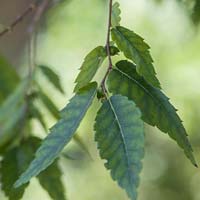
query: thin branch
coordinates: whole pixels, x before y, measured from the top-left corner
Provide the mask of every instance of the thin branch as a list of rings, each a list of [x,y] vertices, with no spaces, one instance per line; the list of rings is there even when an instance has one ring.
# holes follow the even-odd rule
[[[110,48],[110,41],[111,25],[112,9],[112,0],[109,0],[109,10],[108,25],[107,36],[106,45],[106,49],[109,63],[106,73],[101,83],[101,86],[104,93],[108,93],[107,92],[105,85],[105,82],[107,77],[112,69],[112,62]]]
[[[29,7],[25,9],[23,13],[16,18],[9,26],[2,31],[0,33],[0,37],[1,37],[6,34],[12,32],[12,31],[19,23],[23,21],[26,17],[27,16],[35,10],[36,10],[37,5],[36,3],[32,3],[28,6]]]

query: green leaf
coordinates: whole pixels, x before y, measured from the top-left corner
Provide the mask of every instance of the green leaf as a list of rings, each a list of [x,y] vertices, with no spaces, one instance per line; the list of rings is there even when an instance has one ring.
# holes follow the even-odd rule
[[[24,101],[24,97],[26,92],[27,84],[27,79],[25,79],[25,80],[18,84],[18,85],[12,94],[10,94],[6,100],[4,102],[0,108],[0,121],[4,120],[4,119],[6,120],[12,116],[12,115],[15,111]]]
[[[186,131],[179,116],[177,115],[176,110],[173,106],[169,101],[169,98],[164,95],[160,90],[152,86],[139,75],[137,74],[136,70],[136,66],[131,63],[127,61],[121,61],[116,64],[117,68],[112,70],[112,72],[110,73],[107,84],[108,82],[109,91],[114,94],[120,94],[126,96],[131,100],[134,100],[136,104],[140,109],[142,113],[142,117],[144,121],[153,126],[156,126],[162,131],[169,134],[169,136],[175,140],[181,148],[183,148],[186,155],[196,167],[196,163],[192,152],[192,148],[188,140]]]
[[[39,65],[39,67],[48,80],[53,84],[55,88],[57,88],[60,92],[64,94],[64,91],[62,86],[60,80],[59,76],[50,68],[46,66],[42,65]]]
[[[194,6],[192,15],[192,19],[195,24],[198,24],[200,21],[200,0],[196,0]]]
[[[8,97],[4,102],[0,108],[0,147],[4,146],[5,145],[17,134],[16,127],[16,126],[20,126],[20,121],[23,119],[26,112],[27,107],[24,101],[25,93],[26,93],[27,79],[26,79],[20,83],[12,94],[8,96]]]
[[[145,43],[143,38],[136,34],[132,31],[128,29],[121,26],[112,29],[112,37],[121,51],[123,51],[124,54],[127,58],[132,60],[136,65],[136,69],[138,73],[139,74],[144,77],[144,79],[154,86],[160,88],[160,84],[157,78],[156,77],[156,73],[153,64],[153,60],[150,54],[149,49],[150,49],[149,45]]]
[[[120,8],[120,4],[117,2],[115,2],[112,7],[112,14],[111,21],[112,27],[120,26],[121,17],[120,16],[121,12]]]
[[[23,184],[29,181],[33,176],[37,176],[40,172],[47,168],[58,156],[67,143],[70,141],[79,125],[85,115],[93,100],[96,94],[97,84],[93,82],[88,85],[80,90],[78,92],[70,101],[70,102],[61,112],[61,119],[50,129],[50,133],[44,140],[42,144],[36,153],[35,159],[31,163],[28,169],[23,173],[15,184],[15,187],[18,187]]]
[[[51,99],[40,89],[39,93],[38,94],[40,99],[46,107],[51,114],[57,119],[58,119],[60,118],[59,111],[57,107]]]
[[[97,141],[100,152],[101,158],[107,160],[105,167],[111,171],[112,178],[118,182],[119,186],[126,190],[127,193],[131,200],[136,200],[137,196],[137,188],[139,184],[139,174],[141,170],[142,166],[141,160],[144,156],[144,131],[143,122],[141,119],[141,114],[139,110],[135,105],[133,101],[130,101],[125,97],[118,95],[116,95],[111,97],[111,98],[104,102],[98,113],[96,118],[96,122],[94,128],[96,132],[95,136],[95,140]]]
[[[80,71],[75,81],[76,85],[74,89],[75,92],[89,83],[94,77],[97,71],[107,56],[106,48],[102,46],[99,46],[94,49],[86,56],[82,65],[80,69]],[[119,53],[119,49],[114,46],[110,46],[111,57]]]
[[[107,56],[105,48],[103,46],[99,46],[94,49],[86,56],[82,65],[80,69],[81,70],[77,77],[75,81],[76,85],[74,89],[74,91],[78,91],[78,90],[86,85],[92,80],[96,73],[98,69],[101,65],[106,57]]]
[[[0,77],[0,106],[1,104],[5,98],[6,98],[15,90],[16,86],[19,82],[19,77],[14,69],[11,65],[4,57],[0,55],[0,72],[1,70]]]
[[[56,160],[54,163],[49,166],[46,170],[41,172],[37,177],[39,181],[41,186],[46,190],[53,200],[64,200],[66,199],[65,194],[64,188],[62,183],[61,180],[61,176],[62,174],[58,165],[58,163]]]
[[[40,123],[44,130],[45,131],[49,130],[47,128],[47,127],[46,123],[42,114],[38,108],[37,108],[32,102],[29,106],[30,117],[33,118],[37,119]]]
[[[75,134],[73,138],[74,140],[78,145],[88,156],[91,160],[93,160],[91,155],[87,146],[82,139],[78,134]]]
[[[20,128],[20,122],[24,120],[24,117],[26,113],[26,107],[24,104],[17,109],[15,111],[12,115],[8,120],[3,122],[1,120],[0,123],[0,147],[2,147],[6,145],[10,140],[13,140],[13,137],[17,135],[18,133],[18,129],[16,128]]]
[[[1,162],[1,170],[0,168],[1,177],[2,189],[5,193],[5,194],[9,199],[10,200],[17,200],[21,199],[25,190],[28,185],[28,184],[22,186],[16,189],[12,187],[14,183],[22,172],[24,171],[33,157],[33,153],[29,146],[30,145],[22,144],[21,143],[20,147],[16,147],[6,152],[3,156],[3,158]]]

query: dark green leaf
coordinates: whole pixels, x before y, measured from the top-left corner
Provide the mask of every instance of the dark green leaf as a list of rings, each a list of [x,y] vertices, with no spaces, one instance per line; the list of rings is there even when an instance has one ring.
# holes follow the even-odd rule
[[[50,129],[50,133],[44,140],[42,144],[38,150],[37,150],[35,158],[32,162],[27,170],[20,176],[19,180],[15,183],[15,187],[18,187],[23,184],[29,181],[33,176],[37,176],[40,172],[47,168],[58,156],[67,143],[70,141],[79,125],[81,121],[85,115],[93,100],[96,94],[97,87],[97,83],[91,83],[79,91],[71,100],[69,104],[61,111],[61,119]]]
[[[116,95],[111,97],[111,98],[104,102],[102,106],[98,112],[96,119],[95,128],[96,133],[95,135],[95,139],[98,143],[98,147],[100,151],[100,155],[102,159],[106,159],[108,161],[105,165],[107,169],[111,170],[111,174],[112,178],[118,182],[119,186],[126,190],[127,193],[131,200],[136,200],[137,196],[137,188],[139,184],[139,174],[141,170],[142,166],[141,161],[144,155],[144,130],[143,123],[141,119],[141,114],[139,110],[135,105],[133,101],[130,101],[125,97],[118,95]]]
[[[149,49],[150,49],[149,45],[145,43],[143,38],[136,34],[132,31],[128,29],[121,26],[112,29],[112,37],[121,51],[123,51],[124,54],[127,58],[132,60],[136,65],[136,69],[138,73],[139,74],[144,77],[144,79],[154,86],[160,88],[160,84],[157,78],[156,77],[156,73],[153,64],[153,60],[150,54]]]
[[[0,77],[0,106],[1,104],[5,98],[6,98],[13,92],[16,87],[16,86],[19,82],[19,77],[13,67],[7,61],[4,57],[0,56],[0,72],[1,70]]]
[[[200,0],[196,0],[195,3],[192,15],[192,18],[195,24],[198,24],[200,21]]]
[[[48,80],[52,83],[55,87],[56,88],[62,93],[64,94],[64,91],[62,86],[60,80],[59,76],[50,68],[46,66],[42,65],[39,66],[39,67]]]
[[[39,181],[41,186],[46,190],[53,200],[64,200],[66,199],[65,194],[64,188],[62,183],[61,180],[61,176],[62,174],[58,165],[58,163],[56,160],[54,163],[49,166],[46,170],[41,172],[37,177]]]
[[[109,76],[108,81],[109,91],[115,94],[120,94],[126,96],[131,100],[134,100],[137,106],[141,109],[142,113],[143,120],[149,124],[153,126],[157,126],[160,130],[166,133],[178,143],[181,148],[183,148],[186,155],[196,167],[196,163],[192,152],[192,148],[188,140],[186,131],[179,116],[177,115],[176,110],[171,104],[166,96],[158,89],[152,86],[145,81],[142,77],[137,74],[136,70],[136,66],[129,62],[125,61],[120,61],[116,66],[118,67],[112,71]]]
[[[21,199],[25,190],[25,188],[29,185],[27,184],[22,186],[16,189],[12,188],[14,183],[22,172],[27,168],[29,163],[32,159],[34,154],[33,153],[32,149],[30,149],[30,146],[26,144],[23,144],[19,146],[21,147],[17,147],[10,150],[3,155],[3,159],[1,162],[1,170],[0,168],[1,178],[2,188],[5,193],[9,198],[9,200],[17,200]]]
[[[112,7],[112,14],[111,21],[112,27],[120,26],[121,17],[120,16],[121,12],[120,8],[120,4],[117,2],[115,2]]]

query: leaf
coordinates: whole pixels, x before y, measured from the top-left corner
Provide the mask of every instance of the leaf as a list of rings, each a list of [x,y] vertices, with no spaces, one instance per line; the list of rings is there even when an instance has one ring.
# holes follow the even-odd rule
[[[194,6],[192,15],[192,19],[195,24],[198,24],[200,21],[200,0],[196,0]]]
[[[49,130],[47,128],[47,126],[42,114],[38,108],[37,108],[32,102],[29,106],[30,117],[33,118],[37,119],[40,123],[44,130],[45,131]]]
[[[91,160],[93,160],[91,155],[87,146],[82,139],[77,133],[76,136],[75,134],[73,138],[74,140],[78,145],[88,156]]]
[[[141,114],[139,110],[135,105],[133,101],[130,101],[125,97],[119,95],[115,95],[103,103],[102,107],[100,109],[97,114],[96,121],[94,128],[96,132],[95,136],[95,140],[97,141],[100,152],[101,158],[107,160],[105,167],[111,171],[112,179],[117,181],[120,187],[126,190],[127,193],[131,200],[136,200],[137,196],[137,188],[139,184],[139,174],[141,170],[142,166],[141,160],[144,156],[144,130],[143,123],[141,119]]]
[[[27,79],[26,79],[20,83],[16,88],[14,92],[10,95],[8,97],[4,102],[0,108],[0,147],[2,147],[8,143],[17,133],[16,128],[16,126],[20,126],[20,123],[19,123],[24,117],[26,109],[27,108],[24,101],[24,97],[26,92]]]
[[[7,98],[15,89],[17,84],[19,83],[20,79],[16,72],[9,62],[2,56],[0,54],[0,72],[1,70],[0,77],[0,106],[1,104],[5,98]]]
[[[136,65],[136,69],[139,75],[140,74],[147,81],[154,86],[160,88],[160,84],[157,78],[156,77],[156,73],[153,64],[153,60],[150,54],[149,49],[150,49],[149,45],[145,43],[143,38],[136,34],[132,31],[128,29],[121,26],[112,29],[112,37],[121,51],[123,51],[124,54],[127,58],[132,60]]]
[[[42,65],[39,65],[39,67],[48,80],[53,84],[55,88],[56,88],[63,94],[64,94],[64,90],[61,84],[59,76],[50,68],[46,66]]]
[[[0,171],[2,179],[1,180],[2,184],[2,188],[7,196],[9,197],[9,200],[16,200],[21,199],[25,190],[25,188],[29,185],[27,184],[20,187],[21,188],[14,189],[13,186],[14,183],[19,176],[28,166],[30,162],[34,157],[34,153],[35,151],[39,146],[41,142],[42,141],[38,138],[34,137],[29,137],[29,138],[25,140],[21,143],[19,147],[16,147],[12,149],[5,153],[2,161],[1,162],[1,167]],[[57,165],[58,165],[57,161],[56,161],[37,177],[39,179],[40,183],[49,194],[55,200],[59,199],[60,200],[65,200],[64,191],[64,189],[61,180],[61,174],[60,170]]]
[[[76,85],[74,89],[75,92],[86,85],[92,80],[96,73],[98,69],[101,65],[107,56],[106,48],[103,47],[103,46],[99,46],[94,49],[86,56],[82,65],[80,69],[80,71],[75,81]],[[110,46],[110,51],[112,56],[116,55],[119,51],[116,47],[112,46]]]
[[[57,107],[51,99],[40,89],[39,94],[38,92],[39,96],[40,99],[49,111],[56,119],[59,119],[60,118],[59,113],[59,111]]]
[[[6,120],[12,116],[12,115],[15,111],[24,101],[24,97],[26,92],[27,80],[26,78],[25,80],[18,84],[18,85],[12,94],[8,96],[8,97],[4,102],[0,108],[0,121],[4,120],[4,119]]]
[[[176,141],[181,148],[183,148],[186,155],[196,167],[196,163],[192,152],[192,148],[188,140],[186,131],[179,116],[177,115],[176,110],[173,106],[169,101],[169,98],[164,95],[160,90],[152,86],[139,75],[137,74],[136,70],[136,66],[131,63],[127,61],[121,61],[116,64],[117,68],[112,70],[109,76],[107,84],[111,93],[116,94],[120,94],[126,96],[131,100],[134,100],[136,104],[140,109],[142,113],[142,117],[145,122],[153,126],[157,126],[159,129],[165,133],[168,133],[170,137]]]
[[[39,181],[41,186],[46,190],[51,197],[52,199],[57,200],[64,200],[66,199],[63,185],[61,181],[61,176],[62,174],[58,165],[58,163],[57,161],[55,162],[49,166],[46,170],[41,172],[37,177]]]
[[[120,26],[121,17],[120,16],[121,12],[120,8],[120,4],[117,2],[115,2],[112,7],[112,12],[111,23],[113,28],[117,26]]]
[[[6,145],[9,141],[13,139],[13,137],[17,135],[18,133],[17,127],[20,126],[20,121],[23,120],[24,117],[26,113],[26,107],[24,104],[17,109],[15,111],[10,117],[11,118],[6,121],[2,122],[0,120],[0,147],[2,147]]]
[[[18,187],[23,184],[29,181],[33,176],[37,176],[40,172],[47,168],[58,156],[67,143],[70,141],[79,125],[85,115],[93,100],[96,94],[97,84],[93,82],[88,85],[82,89],[71,99],[69,104],[61,111],[61,118],[50,130],[50,134],[45,138],[40,147],[37,151],[34,159],[29,166],[29,167],[20,177],[15,184],[15,187]]]
[[[82,65],[80,69],[81,70],[77,77],[75,81],[76,85],[74,89],[75,92],[89,83],[95,75],[98,69],[101,65],[106,57],[107,56],[105,48],[103,46],[99,46],[94,49],[86,56]]]
[[[25,169],[27,167],[33,156],[32,151],[29,151],[31,150],[27,148],[27,146],[23,144],[19,147],[14,148],[5,153],[1,162],[1,170],[0,168],[1,177],[2,189],[5,193],[8,198],[9,196],[9,200],[17,200],[21,199],[25,190],[28,185],[29,184],[24,185],[19,188],[15,189],[13,187],[14,182],[16,181],[19,176]]]

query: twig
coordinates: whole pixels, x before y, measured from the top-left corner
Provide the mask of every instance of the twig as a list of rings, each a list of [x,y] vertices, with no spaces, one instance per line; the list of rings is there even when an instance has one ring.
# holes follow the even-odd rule
[[[110,39],[111,25],[112,9],[112,0],[110,0],[109,3],[109,10],[108,25],[107,36],[106,45],[106,49],[109,63],[108,66],[106,73],[101,83],[101,84],[102,89],[105,95],[107,92],[105,85],[105,82],[107,77],[112,69],[112,62],[110,48]]]
[[[32,3],[27,7],[29,8],[26,8],[24,12],[20,15],[6,28],[2,31],[0,33],[0,37],[1,37],[7,33],[12,32],[12,31],[19,23],[23,21],[24,18],[36,9],[37,5],[36,3]]]

